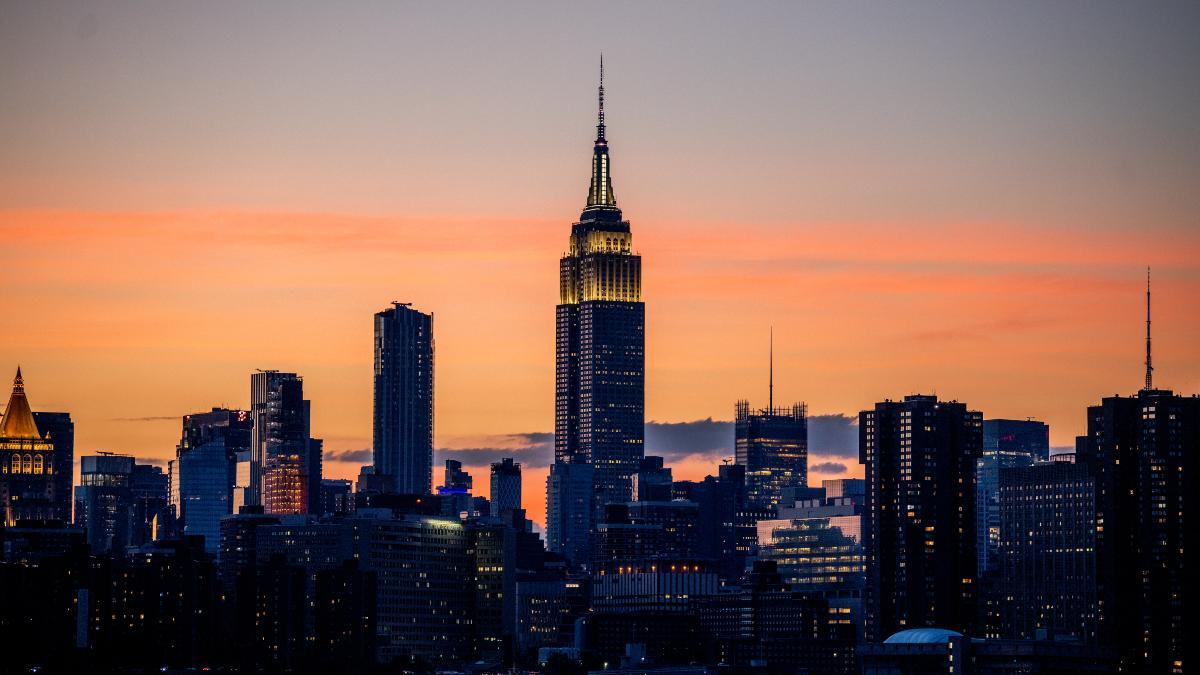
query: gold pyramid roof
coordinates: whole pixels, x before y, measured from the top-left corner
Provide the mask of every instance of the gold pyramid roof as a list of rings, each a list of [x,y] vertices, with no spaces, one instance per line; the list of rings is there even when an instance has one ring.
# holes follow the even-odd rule
[[[0,425],[0,438],[19,439],[41,439],[40,435],[25,394],[21,371],[18,367],[14,383],[13,390]]]

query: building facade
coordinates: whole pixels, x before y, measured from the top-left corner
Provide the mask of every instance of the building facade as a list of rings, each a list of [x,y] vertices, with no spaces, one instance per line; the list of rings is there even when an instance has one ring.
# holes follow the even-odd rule
[[[864,601],[864,632],[867,640],[877,642],[900,630],[925,626],[942,626],[969,633],[976,624],[977,585],[976,581],[975,466],[982,449],[982,415],[957,402],[940,402],[935,396],[915,395],[898,402],[886,401],[860,413],[860,462],[865,465],[864,544],[867,577]]]
[[[168,471],[171,484],[171,502],[175,507],[184,534],[204,536],[206,550],[215,554],[219,548],[221,518],[233,513],[234,489],[236,482],[236,462],[238,453],[246,451],[250,446],[253,426],[252,417],[248,411],[214,408],[210,412],[188,415],[183,418],[183,428],[175,459],[170,462]]]
[[[737,402],[735,410],[735,460],[738,465],[745,467],[748,498],[751,504],[763,506],[774,506],[780,503],[786,489],[807,487],[807,417],[805,404],[797,403],[788,408],[770,406],[764,410],[752,411],[747,400]]]
[[[248,503],[262,505],[267,513],[292,514],[307,513],[316,508],[322,471],[322,443],[310,436],[310,402],[304,399],[302,378],[294,373],[265,370],[251,374],[251,397],[250,488],[247,492]]]
[[[81,456],[80,461],[80,484],[75,489],[75,524],[84,528],[91,551],[98,554],[107,553],[115,549],[119,552],[132,543],[134,532],[134,501],[132,489],[134,458],[130,456],[103,454],[94,456]]]
[[[594,468],[593,498],[588,507],[597,515],[605,503],[624,503],[631,500],[631,478],[644,454],[644,376],[645,312],[641,294],[641,258],[633,252],[630,223],[624,219],[613,192],[607,141],[605,135],[603,77],[601,73],[599,120],[592,161],[592,174],[586,206],[572,229],[567,252],[560,261],[560,299],[556,311],[555,461],[564,464],[591,464]],[[578,515],[557,511],[550,518],[580,519]],[[563,525],[551,522],[549,528],[560,531]]]
[[[551,467],[547,480],[547,520],[546,543],[547,549],[563,556],[578,565],[591,559],[591,531],[595,516],[592,508],[593,498],[594,466],[586,463],[555,462]]]
[[[56,467],[55,446],[43,437],[38,428],[26,396],[21,371],[18,367],[9,401],[0,424],[0,505],[5,526],[12,526],[21,520],[55,520],[60,513],[56,497]]]
[[[1049,460],[1049,429],[1045,423],[1033,420],[988,419],[983,421],[983,451],[977,465],[976,513],[977,521],[977,570],[981,579],[996,567],[1000,528],[999,503],[999,473],[1006,468],[1029,466],[1036,462]]]
[[[522,480],[521,475],[521,464],[516,462],[511,458],[504,458],[501,462],[493,463],[491,467],[491,484],[490,503],[491,515],[499,517],[505,513],[521,509]]]
[[[74,473],[74,424],[68,412],[36,412],[32,413],[36,425],[44,440],[50,443],[54,450],[54,518],[65,523],[72,522],[72,492]]]
[[[414,494],[431,494],[432,487],[434,404],[434,357],[433,316],[418,311],[403,303],[394,303],[393,307],[376,314],[374,325],[374,400],[373,459],[377,475],[390,476],[396,492]]]

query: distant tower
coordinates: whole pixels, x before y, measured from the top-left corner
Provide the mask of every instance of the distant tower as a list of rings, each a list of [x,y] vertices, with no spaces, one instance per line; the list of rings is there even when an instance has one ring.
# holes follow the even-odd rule
[[[1150,268],[1147,267],[1146,311],[1146,346],[1145,369],[1146,367],[1144,390],[1153,390],[1153,385],[1152,376],[1153,370],[1151,354],[1151,299],[1150,276]]]
[[[641,295],[641,258],[633,253],[631,229],[618,206],[613,192],[604,113],[603,67],[601,63],[597,133],[593,150],[591,178],[585,209],[572,227],[567,253],[560,259],[560,300],[556,310],[555,462],[561,464],[590,464],[595,469],[592,508],[597,514],[604,504],[629,502],[631,498],[631,476],[635,473],[644,454],[644,395],[645,311]],[[550,510],[548,527],[551,532],[564,533],[576,526],[554,521],[562,516],[576,524],[590,521],[581,515]],[[576,489],[585,472],[560,471],[551,475],[562,479],[558,486]],[[573,501],[557,501],[548,486],[548,502],[569,506]]]
[[[39,431],[26,396],[21,371],[18,367],[9,401],[0,424],[0,506],[3,510],[3,524],[11,526],[18,520],[50,520],[56,517],[54,445],[43,438]]]
[[[738,401],[735,407],[735,462],[744,467],[749,499],[752,504],[763,506],[775,506],[779,503],[786,488],[807,487],[807,459],[808,441],[806,404],[797,402],[789,408],[775,408],[773,404],[773,331],[772,327],[769,346],[769,385],[768,408],[752,411],[748,401]]]
[[[374,416],[373,439],[373,458],[376,474],[388,476],[396,492],[413,494],[429,494],[432,490],[434,401],[434,359],[433,316],[418,311],[403,303],[393,303],[393,307],[375,314]]]
[[[310,402],[304,399],[302,378],[298,374],[265,369],[251,375],[251,413],[253,420],[250,454],[251,460],[251,504],[262,504],[266,513],[285,514],[308,513],[310,509],[310,495],[315,510],[321,477],[321,440],[310,438]]]

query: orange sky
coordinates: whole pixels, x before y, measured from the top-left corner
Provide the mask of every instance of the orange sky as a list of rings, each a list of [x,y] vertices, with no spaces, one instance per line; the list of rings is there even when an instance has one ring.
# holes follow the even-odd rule
[[[34,409],[70,411],[77,423],[77,455],[106,449],[164,461],[173,453],[182,415],[218,405],[246,407],[254,368],[298,371],[313,405],[313,431],[333,454],[370,446],[372,314],[399,299],[436,314],[436,444],[446,449],[516,447],[527,434],[552,431],[554,322],[559,257],[584,200],[594,132],[597,52],[605,51],[608,130],[614,187],[643,259],[647,325],[646,419],[665,423],[730,419],[736,398],[764,403],[767,329],[775,327],[777,400],[805,399],[812,414],[854,413],[880,399],[919,392],[960,399],[991,417],[1036,417],[1050,423],[1052,444],[1067,447],[1084,427],[1086,405],[1142,385],[1144,266],[1154,266],[1156,383],[1187,393],[1200,392],[1200,89],[1200,4],[1182,3],[1148,11],[1125,3],[966,4],[504,3],[76,3],[49,1],[0,4],[0,375],[21,363]],[[535,521],[544,518],[544,470],[526,470],[525,501]],[[719,452],[678,461],[679,478],[704,476]],[[331,460],[327,475],[352,476],[358,464]],[[486,469],[474,467],[477,491],[487,492]]]
[[[197,211],[152,213],[9,210],[0,213],[7,245],[0,255],[6,285],[0,363],[22,364],[34,409],[69,409],[77,422],[77,454],[106,450],[159,459],[171,457],[183,414],[218,405],[245,407],[253,368],[300,371],[313,404],[313,430],[333,452],[370,447],[372,313],[398,298],[435,313],[437,445],[442,448],[496,446],[502,435],[552,430],[553,326],[557,266],[571,214],[558,221]],[[805,399],[812,413],[855,412],[882,398],[929,391],[966,401],[989,416],[1044,419],[1051,424],[1052,444],[1067,445],[1083,430],[1085,406],[1104,395],[1133,392],[1141,380],[1143,261],[1155,264],[1155,344],[1159,383],[1188,392],[1200,391],[1200,352],[1197,348],[1200,232],[1121,233],[992,224],[802,223],[783,229],[731,223],[644,222],[627,206],[644,264],[647,311],[647,420],[730,419],[734,399],[764,399],[766,328],[775,325],[777,400]],[[525,498],[533,519],[544,518],[544,469],[526,471]],[[712,470],[710,458],[677,463],[677,477],[699,477]],[[327,475],[350,478],[358,464],[329,462]],[[486,494],[486,468],[475,467],[477,491]]]

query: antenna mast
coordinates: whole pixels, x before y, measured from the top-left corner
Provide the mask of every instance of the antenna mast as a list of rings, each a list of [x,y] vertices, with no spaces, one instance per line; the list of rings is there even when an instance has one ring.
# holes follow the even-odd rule
[[[1149,390],[1153,389],[1152,376],[1153,371],[1151,351],[1151,299],[1150,276],[1150,268],[1148,265],[1147,271],[1146,306],[1146,350],[1145,365],[1146,369],[1144,390]]]

